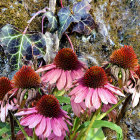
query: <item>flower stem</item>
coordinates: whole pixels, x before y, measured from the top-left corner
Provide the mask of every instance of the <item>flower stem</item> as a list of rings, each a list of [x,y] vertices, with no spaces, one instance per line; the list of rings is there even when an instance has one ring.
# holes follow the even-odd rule
[[[67,37],[70,44],[73,51],[74,53],[74,48],[70,38],[65,32],[66,37]]]
[[[127,98],[124,98],[122,99],[116,104],[106,112],[101,114],[97,119],[97,120],[101,120],[102,119],[107,115],[120,104]]]
[[[45,13],[47,8],[49,11],[49,9],[50,8],[46,7],[45,8],[41,10],[36,13],[35,14],[28,22],[28,24],[24,31],[23,30],[23,34],[26,34],[28,28],[30,24],[36,16],[37,16],[42,13]]]
[[[11,132],[11,140],[15,140],[14,127],[14,119],[12,115],[10,110],[7,112],[9,112],[10,120]]]
[[[127,107],[130,100],[132,96],[132,94],[130,94],[125,100],[125,102],[124,102],[120,112],[117,118],[116,123],[117,124],[119,125],[120,121],[125,114],[126,110]]]
[[[42,35],[43,33],[43,27],[45,16],[43,16],[42,19]]]
[[[87,129],[83,138],[82,139],[82,140],[86,140],[86,138],[89,132],[92,127],[94,122],[95,122],[96,118],[99,113],[101,109],[101,106],[95,113],[93,116],[91,121]]]

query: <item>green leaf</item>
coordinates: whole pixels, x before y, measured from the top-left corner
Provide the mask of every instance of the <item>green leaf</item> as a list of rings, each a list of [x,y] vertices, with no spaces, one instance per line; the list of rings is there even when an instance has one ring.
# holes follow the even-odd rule
[[[69,105],[66,105],[62,106],[62,109],[68,112],[68,110],[72,109],[71,106],[72,105],[67,104]]]
[[[10,125],[6,125],[6,126],[0,129],[0,136],[3,134],[8,132],[9,130],[10,132]]]
[[[55,97],[59,100],[59,103],[65,103],[70,104],[70,97],[58,96]]]
[[[46,17],[47,17],[49,22],[47,25],[47,27],[48,27],[50,32],[54,32],[57,28],[57,20],[53,13],[53,12],[48,11],[44,14],[42,15]]]
[[[101,128],[91,128],[86,139],[87,140],[106,140],[106,139],[103,132]]]
[[[74,131],[76,129],[80,122],[80,118],[76,117],[74,120],[73,128],[72,131]]]
[[[106,121],[102,120],[95,120],[94,124],[93,124],[92,128],[96,128],[107,127],[111,129],[116,131],[117,133],[117,140],[123,140],[123,135],[121,127],[111,122]],[[80,131],[82,130],[80,129],[83,129],[87,127],[90,123],[90,121],[88,121],[86,122],[79,127],[77,131],[77,132]]]
[[[0,37],[1,44],[5,51],[8,57],[11,64],[12,64],[12,68],[17,69],[19,69],[22,64],[22,60],[23,58],[27,60],[31,60],[34,56],[37,56],[45,54],[46,45],[46,41],[44,35],[41,33],[24,34],[16,29],[15,27],[9,24],[8,24],[1,28]]]

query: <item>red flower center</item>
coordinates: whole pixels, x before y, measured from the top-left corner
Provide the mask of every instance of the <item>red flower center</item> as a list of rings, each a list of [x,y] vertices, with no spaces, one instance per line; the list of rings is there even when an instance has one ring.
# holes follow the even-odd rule
[[[103,68],[97,66],[93,66],[89,68],[86,72],[84,76],[83,81],[85,85],[92,88],[96,88],[104,86],[107,82],[108,81],[107,78],[106,74]]]
[[[126,69],[132,69],[136,66],[138,65],[138,60],[136,55],[132,47],[130,46],[125,46],[119,49],[114,51],[110,57],[110,62],[113,64],[118,65],[118,66],[123,68]]]
[[[11,84],[10,79],[6,77],[1,77],[0,80],[0,100],[4,100],[3,99],[6,93],[12,89],[13,88]]]
[[[140,79],[140,65],[139,65],[136,70],[135,72]]]
[[[31,67],[32,66],[22,66],[22,68],[15,74],[13,78],[14,86],[17,88],[34,88],[39,87],[40,83],[41,82],[40,77]]]
[[[58,117],[58,116],[60,112],[60,106],[58,100],[52,95],[46,95],[42,96],[42,98],[37,102],[36,107],[36,108],[40,114],[46,117]]]
[[[54,64],[59,68],[65,70],[72,70],[77,68],[78,64],[78,59],[76,55],[73,51],[72,49],[68,48],[64,48],[60,50],[56,56],[54,60]]]

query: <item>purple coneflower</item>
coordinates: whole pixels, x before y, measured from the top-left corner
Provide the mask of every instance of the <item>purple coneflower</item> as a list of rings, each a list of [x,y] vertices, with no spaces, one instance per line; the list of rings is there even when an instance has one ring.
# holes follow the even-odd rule
[[[50,82],[48,83],[52,84],[56,83],[58,90],[62,90],[63,88],[67,88],[71,87],[73,80],[80,78],[84,73],[83,72],[83,68],[87,67],[83,64],[83,63],[79,61],[76,55],[73,51],[72,49],[68,48],[64,48],[60,50],[56,56],[53,63],[42,67],[35,72],[40,72],[47,71],[43,75],[41,79],[44,82]]]
[[[8,99],[11,94],[11,93],[15,92],[15,88],[14,90],[13,87],[11,83],[10,79],[9,79],[6,77],[1,77],[0,80],[0,106],[1,104],[0,113],[0,117],[2,122],[5,122],[6,118],[6,117],[8,114],[8,110],[13,110],[17,109],[17,106],[15,105],[17,102],[15,98],[12,99],[12,101],[11,99],[9,104]]]
[[[24,126],[28,126],[30,128],[35,128],[35,132],[37,136],[44,138],[54,137],[54,136],[59,138],[65,136],[66,136],[66,132],[69,132],[68,128],[66,123],[71,124],[68,120],[69,118],[69,116],[67,116],[67,112],[61,109],[58,100],[52,95],[44,95],[37,103],[35,107],[26,109],[23,109],[19,112],[14,115],[19,116],[23,116],[20,122],[20,124]]]
[[[110,57],[110,62],[109,62],[111,65],[111,71],[110,71],[111,73],[117,81],[120,79],[122,80],[122,85],[126,85],[125,84],[133,74],[134,69],[135,70],[138,65],[138,60],[136,55],[134,51],[132,46],[128,46],[124,45],[124,47],[121,47],[121,48],[114,51]]]
[[[22,68],[17,72],[16,73],[13,78],[12,81],[15,89],[16,88],[17,90],[16,95],[17,93],[17,98],[18,104],[21,104],[24,99],[24,97],[27,93],[28,98],[27,96],[27,101],[25,102],[28,102],[32,100],[34,98],[35,98],[38,92],[39,87],[41,82],[40,76],[30,67],[32,66],[22,66]]]
[[[121,92],[119,88],[115,87],[108,82],[106,74],[103,68],[97,66],[93,66],[88,69],[82,78],[80,78],[77,82],[78,86],[73,89],[70,93],[69,95],[71,95],[74,100],[75,103],[80,103],[84,101],[86,106],[86,107],[91,108],[92,106],[96,109],[98,109],[100,107],[101,103],[101,101],[105,104],[111,103],[112,104],[116,104],[117,102],[117,98],[114,94],[114,93],[118,95],[124,96],[122,92]]]

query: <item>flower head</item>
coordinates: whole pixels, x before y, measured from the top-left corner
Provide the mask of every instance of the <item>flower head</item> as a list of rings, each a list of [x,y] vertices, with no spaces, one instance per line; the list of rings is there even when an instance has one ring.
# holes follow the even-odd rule
[[[30,128],[35,128],[35,132],[37,136],[42,136],[40,137],[48,138],[52,136],[52,135],[58,137],[58,138],[66,135],[66,130],[68,133],[68,128],[66,122],[70,124],[70,122],[66,119],[70,118],[68,117],[66,112],[61,109],[58,100],[52,95],[44,95],[38,102],[34,108],[23,109],[19,112],[14,115],[18,116],[23,115],[23,117],[20,122],[20,124],[24,126],[28,126]]]
[[[105,104],[112,103],[110,104],[115,104],[117,103],[117,99],[115,95],[114,97],[114,93],[119,95],[124,96],[122,92],[118,88],[113,86],[114,85],[109,84],[107,80],[107,77],[103,69],[103,68],[96,66],[92,66],[94,67],[89,68],[86,72],[84,76],[77,81],[78,86],[77,86],[73,89],[69,95],[73,96],[71,97],[74,101],[76,103],[80,103],[84,101],[86,106],[86,107],[91,108],[92,106],[97,109],[100,107],[101,103],[101,101]]]
[[[41,78],[42,81],[47,83],[48,81],[51,85],[52,84],[56,83],[58,90],[62,90],[63,88],[67,89],[71,87],[72,85],[73,80],[80,78],[84,73],[83,72],[83,67],[84,69],[86,68],[84,64],[78,60],[77,56],[76,55],[73,51],[72,49],[68,48],[64,48],[60,50],[56,56],[53,63],[42,67],[37,70],[36,72],[41,72],[46,71],[44,75]]]
[[[14,87],[18,89],[16,93],[17,94],[17,98],[18,104],[21,104],[24,99],[25,96],[27,96],[26,104],[34,98],[35,98],[38,92],[39,87],[41,82],[40,76],[30,67],[32,66],[22,66],[22,68],[17,72],[16,73],[13,78],[12,80],[14,85]]]
[[[110,57],[110,62],[115,65],[116,65],[125,69],[134,69],[138,64],[138,60],[136,55],[132,47],[130,46],[125,46],[119,49],[114,51]]]

